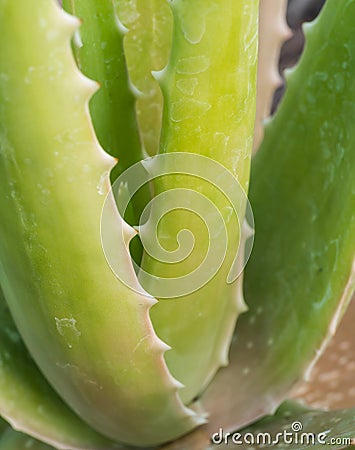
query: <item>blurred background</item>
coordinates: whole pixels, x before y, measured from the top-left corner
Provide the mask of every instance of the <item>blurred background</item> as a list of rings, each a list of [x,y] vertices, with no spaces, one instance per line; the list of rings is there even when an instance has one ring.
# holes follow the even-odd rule
[[[279,68],[281,75],[285,69],[294,66],[298,60],[302,52],[304,45],[304,37],[302,29],[302,23],[312,21],[317,16],[326,0],[289,0],[288,3],[287,18],[287,22],[293,33],[292,38],[287,41],[283,46],[281,51]],[[286,87],[282,86],[275,93],[273,109],[274,111]]]

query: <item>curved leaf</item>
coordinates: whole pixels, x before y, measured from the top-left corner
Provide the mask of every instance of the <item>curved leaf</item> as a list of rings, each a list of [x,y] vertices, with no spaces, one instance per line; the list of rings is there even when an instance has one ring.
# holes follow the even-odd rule
[[[171,154],[182,152],[206,156],[220,163],[236,177],[243,189],[247,190],[255,111],[258,1],[238,1],[195,0],[188,3],[178,0],[171,2],[174,16],[174,31],[171,56],[168,66],[156,76],[161,86],[164,99],[164,111],[160,154]],[[216,226],[209,235],[198,216],[187,211],[175,211],[159,224],[158,235],[163,247],[171,251],[176,248],[177,236],[182,227],[190,230],[196,240],[191,256],[179,264],[163,263],[145,253],[143,257],[143,270],[162,278],[180,279],[187,273],[192,273],[200,264],[212,246],[211,235],[216,236],[225,228],[228,236],[226,255],[217,274],[208,278],[208,282],[198,290],[179,297],[172,293],[171,298],[161,299],[151,312],[152,320],[158,335],[173,348],[166,355],[166,361],[173,375],[186,386],[180,393],[185,402],[190,402],[212,379],[219,367],[228,363],[228,350],[236,319],[239,313],[245,310],[240,279],[232,283],[227,282],[228,274],[235,255],[235,247],[240,237],[238,221],[234,214],[230,214],[230,205],[210,182],[186,175],[176,176],[171,175],[157,180],[155,187],[157,195],[174,190],[174,201],[185,201],[187,189],[204,194],[224,215],[224,228]],[[151,287],[149,280],[144,287],[149,291]],[[165,201],[167,209],[174,202]],[[198,203],[191,203],[192,209],[197,208]],[[186,190],[179,197],[179,188]],[[143,273],[138,277],[142,283]]]
[[[266,413],[272,412],[294,384],[313,364],[334,332],[354,289],[355,225],[355,130],[353,124],[355,113],[355,38],[354,30],[355,1],[328,0],[318,19],[307,31],[307,45],[299,66],[288,79],[288,90],[279,110],[267,128],[264,141],[254,160],[250,196],[255,216],[256,231],[254,249],[245,273],[245,294],[250,311],[240,319],[232,346],[231,367],[220,372],[204,398],[205,408],[212,407],[218,398],[221,407],[215,407],[210,422],[215,429],[220,424],[230,431],[247,424]]]
[[[0,278],[2,287],[18,329],[37,364],[64,400],[88,423],[103,434],[126,443],[145,446],[167,441],[187,432],[203,421],[202,417],[184,407],[177,395],[179,385],[171,376],[162,357],[167,347],[155,335],[149,316],[149,309],[155,302],[138,285],[126,244],[135,233],[118,215],[112,195],[108,197],[109,209],[108,232],[117,251],[116,256],[139,293],[135,293],[116,279],[105,259],[101,246],[100,219],[104,198],[110,187],[108,174],[113,162],[97,144],[87,112],[88,102],[97,86],[77,70],[70,47],[70,40],[79,22],[59,9],[54,0],[0,0],[0,26],[2,31],[0,71],[1,75],[0,92],[0,189],[3,194],[0,199],[1,220],[0,229]]]

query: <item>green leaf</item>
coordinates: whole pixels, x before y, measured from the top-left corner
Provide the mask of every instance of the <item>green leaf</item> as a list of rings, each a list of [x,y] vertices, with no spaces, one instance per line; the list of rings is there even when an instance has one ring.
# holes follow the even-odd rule
[[[245,425],[266,413],[272,412],[285,397],[290,389],[313,364],[334,332],[354,290],[355,227],[355,130],[354,126],[355,106],[355,36],[354,31],[355,1],[328,0],[319,18],[306,32],[307,45],[300,64],[289,78],[286,95],[275,117],[267,128],[264,141],[254,160],[251,183],[250,197],[255,217],[256,234],[253,252],[245,273],[245,295],[250,311],[240,319],[231,351],[231,366],[219,374],[203,399],[206,409],[219,402],[213,410],[210,429],[221,424],[229,431]]]
[[[118,215],[110,189],[109,173],[114,161],[98,146],[87,111],[88,102],[97,86],[78,71],[71,51],[70,40],[78,25],[78,20],[64,13],[53,0],[0,0],[0,26],[2,31],[0,71],[1,75],[0,92],[0,190],[3,194],[0,199],[0,282],[16,325],[31,354],[43,373],[64,400],[85,421],[105,435],[113,439],[136,445],[153,445],[176,438],[203,422],[201,416],[184,407],[177,395],[179,384],[172,378],[163,358],[167,347],[154,333],[148,311],[155,301],[139,287],[126,244],[136,234]],[[108,231],[118,259],[138,293],[121,283],[110,270],[101,247],[100,220],[105,194],[108,194]]]
[[[258,1],[210,0],[196,0],[188,2],[178,0],[171,2],[174,18],[174,30],[171,55],[168,66],[156,76],[162,89],[164,100],[164,111],[160,154],[185,152],[191,160],[192,153],[211,158],[220,163],[238,179],[243,189],[247,189],[255,112]],[[221,212],[224,222],[223,227],[216,226],[209,229],[196,214],[178,208],[160,222],[157,234],[162,246],[171,252],[176,250],[178,235],[182,228],[190,230],[195,239],[193,250],[190,256],[180,262],[165,263],[144,253],[142,269],[160,278],[180,279],[180,286],[186,283],[183,277],[198,268],[212,246],[211,235],[216,236],[225,228],[228,238],[225,257],[217,274],[206,278],[207,283],[195,291],[179,296],[172,290],[170,298],[160,298],[159,302],[151,311],[152,320],[158,335],[173,348],[166,355],[166,361],[173,375],[186,386],[181,392],[184,402],[188,403],[199,394],[212,379],[220,366],[228,364],[228,350],[236,319],[239,313],[245,310],[241,289],[241,278],[233,283],[227,283],[228,273],[232,265],[240,235],[238,220],[231,212],[230,204],[211,182],[192,176],[171,174],[156,180],[155,187],[156,194],[173,193],[171,200],[167,199],[164,206],[168,208],[180,201],[182,205],[189,196],[188,190],[197,192],[208,198]],[[146,282],[142,271],[138,278],[148,292],[152,292],[151,278]],[[202,197],[200,202],[191,203],[192,210],[197,211],[202,202]],[[198,169],[201,161],[196,159],[195,166],[191,163],[191,170]],[[237,193],[239,201],[243,202],[241,193]],[[158,206],[154,212],[161,214]],[[151,171],[155,169],[153,161]],[[216,246],[224,247],[220,242]],[[207,273],[214,267],[208,267]]]

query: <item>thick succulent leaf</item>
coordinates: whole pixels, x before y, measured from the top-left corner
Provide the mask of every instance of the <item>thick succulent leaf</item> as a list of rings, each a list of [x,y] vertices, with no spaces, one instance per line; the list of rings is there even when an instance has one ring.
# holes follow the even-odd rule
[[[281,47],[284,42],[292,33],[287,26],[286,21],[287,0],[260,0],[259,19],[259,34],[258,57],[257,92],[256,114],[253,151],[254,153],[258,149],[262,140],[264,133],[264,120],[270,116],[273,96],[275,89],[282,83],[278,68],[280,52]]]
[[[108,198],[108,234],[117,250],[116,255],[138,293],[134,292],[116,279],[106,262],[101,246],[100,218],[104,197],[110,186],[108,174],[113,162],[97,144],[88,114],[88,101],[97,86],[78,71],[70,47],[70,40],[79,22],[59,9],[54,1],[40,0],[0,0],[1,49],[0,120],[0,172],[1,208],[0,271],[1,285],[18,329],[37,364],[61,396],[85,421],[111,438],[138,445],[151,445],[172,439],[201,423],[202,419],[183,406],[177,395],[178,384],[170,375],[163,357],[166,347],[155,335],[149,316],[149,308],[156,302],[143,292],[137,281],[126,244],[122,239],[121,230],[127,242],[135,233],[118,215],[112,194]]]
[[[179,0],[171,2],[174,18],[174,31],[171,56],[168,66],[156,76],[161,86],[164,98],[164,110],[161,149],[163,155],[179,152],[192,153],[209,157],[220,163],[236,177],[243,188],[247,189],[254,122],[256,81],[258,1],[236,1],[195,0],[188,3]],[[166,209],[180,201],[185,202],[187,189],[201,193],[212,201],[222,213],[228,236],[225,258],[218,273],[213,277],[207,277],[207,283],[196,291],[179,296],[172,292],[170,298],[163,298],[151,311],[152,320],[158,335],[173,348],[166,355],[167,363],[174,376],[186,386],[181,394],[185,402],[191,401],[213,377],[219,366],[227,364],[229,345],[237,315],[245,309],[241,289],[241,280],[231,283],[226,282],[235,254],[236,244],[240,237],[239,226],[228,202],[213,184],[194,176],[171,175],[157,179],[155,185],[156,193],[160,194],[174,189],[174,198],[165,202]],[[185,285],[183,275],[193,273],[208,252],[212,240],[198,216],[178,208],[159,223],[158,236],[163,247],[169,251],[176,250],[176,237],[182,227],[190,230],[196,240],[191,256],[176,264],[162,262],[145,254],[143,261],[143,269],[159,278],[181,279],[180,285]],[[192,172],[200,167],[200,159],[190,164]],[[140,280],[149,291],[152,287],[149,280],[145,283],[141,272]],[[217,237],[221,230],[218,225],[213,230],[213,235]],[[193,210],[199,206],[197,202],[191,204]],[[154,162],[148,171],[155,172]],[[220,242],[216,246],[224,247]],[[179,193],[179,188],[186,190]],[[155,212],[161,213],[158,207]]]
[[[355,1],[329,0],[317,21],[307,29],[307,45],[300,64],[288,80],[288,90],[278,112],[267,129],[264,141],[254,160],[250,197],[255,215],[256,237],[252,256],[246,268],[245,292],[250,311],[240,319],[232,347],[231,366],[219,373],[204,398],[205,407],[213,408],[218,397],[221,407],[215,407],[211,419],[211,430],[222,426],[229,430],[235,429],[274,409],[319,354],[334,332],[354,289],[355,223],[355,131],[353,122],[355,113],[355,37],[354,29]]]
[[[160,139],[163,103],[162,93],[158,84],[152,75],[152,71],[159,71],[165,67],[169,58],[171,47],[172,28],[173,22],[171,10],[166,0],[135,0],[131,1],[123,0],[114,0],[119,19],[128,31],[124,40],[124,46],[130,78],[134,87],[137,99],[136,106],[141,137],[147,154],[153,155],[158,152]]]
[[[39,439],[52,444],[59,448],[84,449],[106,449],[110,447],[115,448],[115,444],[101,436],[93,430],[74,414],[51,387],[36,366],[24,345],[15,326],[0,290],[0,415],[9,421],[13,427]],[[5,422],[1,420],[0,425],[2,430]]]

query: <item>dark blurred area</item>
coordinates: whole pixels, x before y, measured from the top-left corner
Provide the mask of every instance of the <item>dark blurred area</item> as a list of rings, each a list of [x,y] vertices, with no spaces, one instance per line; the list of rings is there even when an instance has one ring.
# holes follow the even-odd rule
[[[289,0],[288,4],[287,19],[288,26],[291,28],[293,35],[291,39],[286,42],[282,48],[281,52],[279,68],[281,75],[286,68],[294,66],[298,60],[302,52],[304,45],[304,35],[302,29],[302,24],[313,20],[319,13],[326,0]],[[273,111],[274,111],[284,92],[285,86],[281,86],[275,93],[273,105]]]
[[[280,68],[281,70],[293,66],[298,59],[304,45],[304,36],[301,28],[302,23],[312,21],[319,13],[326,0],[289,0],[287,16],[287,22],[294,34],[292,38],[284,44],[281,54]]]

